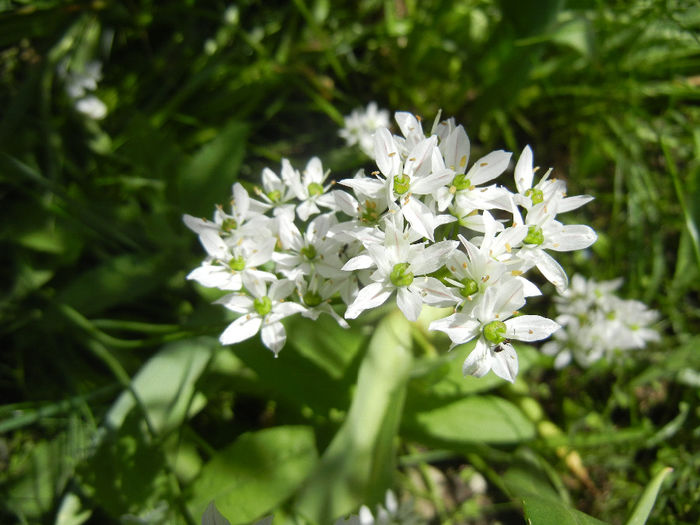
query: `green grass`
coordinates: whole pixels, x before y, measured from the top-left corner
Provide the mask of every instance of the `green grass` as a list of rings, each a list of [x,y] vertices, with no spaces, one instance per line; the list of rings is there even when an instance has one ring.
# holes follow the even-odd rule
[[[222,2],[43,2],[0,1],[0,261],[3,267],[0,300],[0,521],[10,523],[83,523],[54,520],[72,504],[90,514],[87,523],[118,523],[127,513],[153,523],[199,523],[208,491],[224,486],[246,520],[276,513],[275,523],[297,523],[299,512],[328,517],[382,501],[387,485],[422,502],[434,513],[434,523],[546,522],[547,505],[580,524],[595,518],[616,524],[645,514],[656,496],[649,523],[696,524],[699,518],[700,341],[700,127],[700,10],[694,2],[672,1],[360,1],[239,2],[226,13]],[[180,220],[183,213],[209,217],[214,203],[227,201],[233,181],[256,182],[263,166],[277,170],[283,157],[300,166],[316,154],[337,178],[350,175],[365,162],[336,137],[343,115],[373,99],[386,109],[415,111],[431,122],[438,110],[464,124],[476,153],[533,146],[536,163],[567,180],[569,192],[597,197],[570,220],[593,225],[600,238],[591,252],[561,259],[570,275],[576,271],[600,280],[624,276],[623,296],[641,300],[662,313],[662,342],[632,356],[622,365],[553,371],[550,361],[526,349],[521,377],[512,388],[490,378],[451,378],[455,361],[445,341],[416,334],[411,374],[395,372],[386,383],[402,390],[389,398],[403,413],[368,403],[377,422],[368,451],[352,440],[352,428],[340,423],[363,409],[356,389],[385,372],[363,359],[379,343],[360,329],[345,332],[324,321],[321,329],[298,319],[289,322],[290,343],[276,361],[256,341],[222,349],[215,338],[227,320],[210,296],[183,278],[201,260],[201,248]],[[104,63],[97,94],[108,106],[108,117],[92,122],[75,111],[57,71],[65,60],[77,67],[94,58]],[[489,410],[523,419],[517,435],[503,436],[497,416],[478,439],[421,420],[444,422],[444,412],[468,418]],[[344,485],[370,463],[377,465],[360,498]],[[490,481],[485,496],[460,489],[475,468]],[[294,466],[257,478],[251,454],[270,469],[294,457]],[[349,451],[341,470],[331,468],[342,444]],[[335,494],[336,508],[319,510],[323,494]],[[248,479],[246,489],[236,489],[233,479]],[[665,481],[653,476],[672,467]],[[578,456],[586,471],[571,467]]]

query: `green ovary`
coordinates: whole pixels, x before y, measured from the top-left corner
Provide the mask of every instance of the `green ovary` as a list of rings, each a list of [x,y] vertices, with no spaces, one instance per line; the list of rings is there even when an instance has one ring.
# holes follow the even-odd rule
[[[317,253],[316,248],[312,245],[308,245],[301,249],[300,253],[308,260],[312,260],[316,257]]]
[[[308,192],[310,196],[317,196],[322,194],[323,192],[323,187],[322,185],[318,183],[312,182],[307,187]]]
[[[410,177],[403,173],[400,177],[399,175],[394,176],[394,190],[396,194],[401,195],[405,194],[409,190],[410,186]]]
[[[505,341],[507,328],[504,322],[498,321],[492,321],[484,326],[483,331],[484,336],[490,343],[498,344]]]
[[[225,232],[229,232],[237,228],[237,223],[233,218],[228,218],[223,221],[221,225],[221,229]]]
[[[467,178],[465,174],[457,174],[453,180],[452,185],[458,190],[465,190],[471,188],[471,181]]]
[[[267,197],[274,203],[278,202],[281,198],[281,192],[278,190],[274,190],[267,193]]]
[[[266,315],[271,311],[272,305],[271,299],[267,296],[263,296],[262,298],[254,300],[253,306],[256,311],[259,315],[264,317]]]
[[[523,241],[524,243],[528,244],[539,245],[544,242],[544,235],[542,230],[538,225],[529,226],[527,234]]]
[[[460,282],[465,286],[462,288],[460,288],[460,294],[465,298],[469,297],[478,292],[479,288],[478,287],[478,283],[474,280],[469,278],[465,278]]]
[[[314,307],[319,305],[322,301],[321,297],[318,293],[308,290],[303,296],[303,300],[306,305],[310,307]]]
[[[414,278],[413,273],[407,271],[410,263],[398,263],[393,266],[390,276],[390,280],[394,286],[401,287],[409,286],[413,282]]]
[[[534,205],[538,204],[544,201],[543,192],[538,189],[532,188],[525,191],[525,196],[530,198],[533,204]]]
[[[240,257],[235,257],[231,259],[228,263],[229,267],[232,271],[241,271],[245,269],[246,263],[245,265],[245,261],[242,257],[238,256]]]

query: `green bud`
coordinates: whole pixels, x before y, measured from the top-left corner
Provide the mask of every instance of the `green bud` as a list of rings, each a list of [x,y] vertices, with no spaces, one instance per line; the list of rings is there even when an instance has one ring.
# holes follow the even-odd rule
[[[538,225],[529,226],[527,234],[523,241],[524,243],[528,244],[539,245],[544,242],[544,237],[542,229]]]
[[[504,322],[498,321],[493,321],[484,326],[483,331],[484,337],[490,342],[495,344],[499,344],[506,340],[506,334],[507,328]]]
[[[394,176],[394,192],[399,195],[403,195],[409,190],[410,186],[410,177],[403,173],[400,177],[399,175]]]
[[[267,296],[263,296],[262,298],[254,300],[254,307],[256,311],[259,315],[264,317],[266,315],[271,311],[272,305],[271,299]]]
[[[530,188],[525,192],[525,196],[530,198],[533,204],[534,205],[538,204],[544,201],[543,191],[534,188]]]
[[[228,263],[229,266],[231,270],[236,271],[241,271],[245,269],[245,261],[242,257],[238,256],[240,257],[235,257],[231,259]]]
[[[308,192],[310,196],[317,196],[322,194],[324,190],[322,185],[318,183],[314,182],[311,182],[307,187]]]
[[[316,257],[317,253],[316,249],[313,245],[309,245],[304,247],[303,247],[300,252],[308,261],[312,260]]]
[[[398,287],[402,287],[410,285],[413,281],[414,277],[412,273],[407,271],[410,263],[398,263],[394,265],[390,274],[390,279],[393,284]]]
[[[472,185],[470,179],[467,178],[465,174],[457,174],[453,180],[452,185],[458,190],[462,190],[469,189]]]
[[[318,293],[308,290],[303,296],[303,300],[306,305],[310,307],[314,307],[319,305],[322,301],[321,297]]]
[[[465,286],[462,288],[460,288],[460,294],[466,298],[471,296],[479,291],[478,283],[474,280],[469,278],[465,278],[460,282]]]

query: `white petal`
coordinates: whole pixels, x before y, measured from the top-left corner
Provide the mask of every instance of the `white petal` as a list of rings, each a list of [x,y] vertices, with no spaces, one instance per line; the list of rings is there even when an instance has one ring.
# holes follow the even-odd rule
[[[555,259],[545,252],[539,249],[535,261],[535,262],[538,269],[547,280],[555,286],[560,293],[568,287],[568,278],[564,270]]]
[[[261,337],[263,344],[277,355],[284,345],[286,341],[286,333],[283,324],[279,322],[264,325],[261,332]]]
[[[227,245],[215,231],[211,230],[204,230],[198,235],[201,243],[209,255],[218,259],[227,259],[229,256],[229,250]]]
[[[423,195],[432,193],[449,184],[454,177],[454,173],[451,170],[445,169],[422,177],[418,177],[411,182],[411,192],[417,194]]]
[[[370,268],[374,266],[375,262],[373,258],[366,254],[362,254],[348,260],[345,264],[341,269],[344,271],[353,271]]]
[[[462,344],[472,339],[478,335],[480,331],[481,325],[477,320],[470,316],[460,313],[456,313],[447,317],[432,322],[429,326],[429,330],[436,330],[445,332],[454,344]]]
[[[532,187],[532,182],[534,173],[533,168],[533,152],[528,144],[523,150],[519,158],[515,168],[515,180],[518,193],[523,194]]]
[[[557,208],[557,213],[564,213],[578,208],[584,205],[593,200],[594,200],[594,196],[584,195],[574,196],[565,198],[559,201]]]
[[[392,177],[398,174],[401,166],[401,161],[397,146],[389,130],[385,128],[380,128],[375,132],[374,139],[375,160],[379,169],[387,178]]]
[[[489,181],[499,176],[508,166],[512,153],[501,150],[497,150],[490,153],[478,160],[472,167],[467,174],[467,178],[470,180],[472,185],[479,185]]]
[[[502,343],[490,349],[492,358],[491,361],[491,366],[494,373],[498,376],[512,383],[513,383],[517,375],[519,367],[518,358],[513,346],[507,343]]]
[[[436,226],[435,221],[435,217],[428,207],[416,198],[409,197],[401,201],[404,202],[402,210],[404,216],[411,226],[419,235],[432,241],[434,240],[433,233]]]
[[[253,336],[258,332],[262,324],[261,316],[248,314],[238,318],[226,328],[219,338],[220,342],[225,345],[237,343]]]
[[[470,142],[466,132],[461,124],[456,127],[440,145],[440,149],[445,159],[445,163],[446,167],[458,173],[465,173],[469,159],[470,151]]]
[[[558,235],[547,243],[546,248],[561,252],[578,250],[587,248],[593,244],[597,239],[597,235],[593,229],[585,225],[565,225],[561,230]]]
[[[353,319],[360,315],[365,310],[379,306],[385,302],[392,293],[393,289],[385,286],[381,283],[372,283],[360,290],[352,304],[349,305],[344,316],[347,319]]]
[[[404,315],[409,321],[415,321],[417,320],[422,308],[422,302],[418,294],[411,293],[411,291],[406,287],[400,287],[397,291],[397,305]]]
[[[491,370],[492,362],[491,352],[485,342],[480,337],[475,347],[465,361],[462,370],[464,375],[471,375],[477,377],[482,377],[488,373]]]
[[[547,338],[561,326],[558,323],[550,319],[536,315],[522,315],[505,321],[507,329],[506,334],[508,338],[527,342],[536,341]]]
[[[447,307],[460,303],[463,299],[455,295],[450,288],[437,279],[432,277],[416,278],[410,286],[411,290],[420,293],[423,303],[428,304],[432,306]]]
[[[448,258],[456,249],[459,243],[456,241],[440,241],[430,246],[420,253],[416,260],[411,260],[410,271],[417,275],[423,275],[431,273],[435,271],[446,263]]]

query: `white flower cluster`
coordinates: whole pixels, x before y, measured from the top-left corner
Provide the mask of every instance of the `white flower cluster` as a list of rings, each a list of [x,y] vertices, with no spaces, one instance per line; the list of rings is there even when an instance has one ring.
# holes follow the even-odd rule
[[[95,120],[101,120],[107,115],[107,108],[103,101],[91,93],[97,89],[97,86],[102,77],[101,69],[103,65],[98,61],[89,61],[80,72],[70,68],[66,60],[60,64],[58,71],[60,76],[64,79],[67,94],[74,103],[77,111]]]
[[[455,346],[477,338],[476,346],[464,363],[464,373],[480,377],[491,371],[511,382],[518,373],[518,359],[510,340],[533,341],[544,339],[560,327],[558,323],[538,315],[519,315],[528,297],[542,293],[524,274],[534,267],[561,292],[568,286],[567,274],[549,253],[587,248],[597,239],[594,231],[586,225],[565,225],[555,219],[557,214],[575,209],[593,199],[588,196],[566,197],[564,181],[549,178],[549,171],[534,185],[533,152],[526,146],[515,167],[516,194],[492,182],[508,168],[512,153],[497,150],[470,164],[470,143],[464,128],[452,119],[435,121],[427,137],[417,116],[401,111],[394,116],[403,136],[392,135],[387,128],[379,128],[374,135],[374,159],[379,169],[368,176],[361,170],[353,177],[332,185],[318,158],[311,159],[301,173],[283,159],[280,175],[266,168],[262,174],[262,185],[252,197],[240,183],[234,184],[230,210],[218,207],[212,221],[185,215],[185,224],[197,234],[208,255],[202,264],[187,276],[205,286],[230,291],[217,302],[239,315],[220,336],[222,344],[238,343],[260,332],[264,345],[277,354],[287,339],[281,319],[297,313],[315,320],[322,312],[333,316],[342,327],[368,309],[380,306],[392,296],[407,319],[416,321],[424,304],[452,308],[454,314],[432,322],[429,329],[445,332]]]
[[[647,308],[645,304],[639,301],[622,299],[613,293],[622,285],[622,279],[598,282],[586,279],[579,275],[574,275],[570,286],[556,301],[558,315],[556,320],[563,328],[555,333],[554,339],[543,346],[542,351],[548,355],[555,356],[555,368],[562,368],[574,360],[581,366],[586,367],[603,358],[613,359],[618,352],[644,348],[648,342],[660,340],[659,333],[650,326],[658,320],[658,312]]]
[[[390,124],[389,112],[385,110],[379,110],[375,102],[370,102],[365,110],[361,109],[356,109],[344,118],[344,127],[339,131],[339,135],[345,140],[348,146],[358,145],[367,156],[372,157],[374,150],[374,134],[377,129],[382,128],[388,128]]]

